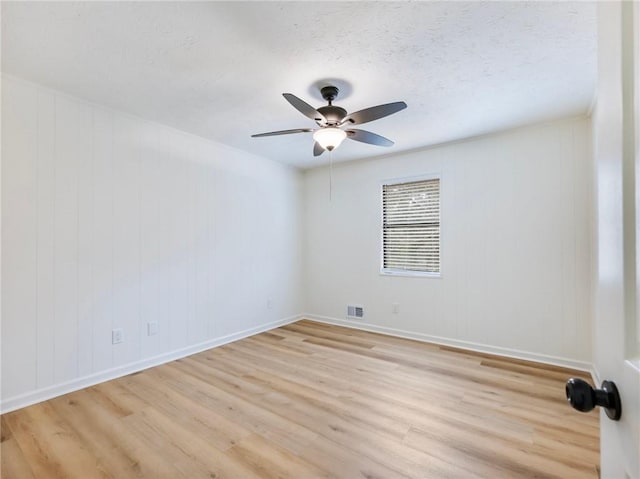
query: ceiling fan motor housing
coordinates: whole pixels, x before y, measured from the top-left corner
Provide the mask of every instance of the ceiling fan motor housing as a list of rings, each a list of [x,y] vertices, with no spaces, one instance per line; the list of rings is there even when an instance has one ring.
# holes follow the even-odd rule
[[[343,108],[336,106],[330,105],[318,108],[317,111],[319,112],[326,118],[328,126],[334,126],[340,123],[347,115],[347,111]]]
[[[340,123],[347,115],[347,111],[342,108],[332,105],[332,102],[337,98],[339,91],[337,87],[329,85],[329,86],[322,87],[320,91],[322,96],[329,104],[328,106],[324,106],[317,109],[325,118],[327,126],[334,126]]]

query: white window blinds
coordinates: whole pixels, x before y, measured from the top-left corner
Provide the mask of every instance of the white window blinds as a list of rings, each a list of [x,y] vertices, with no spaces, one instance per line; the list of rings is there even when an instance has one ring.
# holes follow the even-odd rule
[[[440,178],[425,180],[383,185],[383,270],[391,271],[406,271],[432,273],[440,273]]]

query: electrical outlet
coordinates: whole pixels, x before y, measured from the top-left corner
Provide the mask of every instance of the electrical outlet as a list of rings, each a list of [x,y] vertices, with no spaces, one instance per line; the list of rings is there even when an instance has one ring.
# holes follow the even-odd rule
[[[147,330],[148,336],[152,336],[157,334],[158,332],[159,327],[158,325],[158,321],[149,321],[147,324]]]
[[[392,306],[392,313],[394,314],[398,314],[399,312],[399,303],[393,303]]]
[[[117,329],[113,329],[112,332],[112,344],[118,344],[123,342],[124,338],[123,333],[123,329],[119,328]]]
[[[273,301],[270,297],[267,301],[267,309],[273,309]]]

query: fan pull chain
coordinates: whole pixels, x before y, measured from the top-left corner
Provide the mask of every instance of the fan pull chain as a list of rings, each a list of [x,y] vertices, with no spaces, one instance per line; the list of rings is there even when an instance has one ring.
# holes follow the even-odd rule
[[[331,203],[332,199],[332,165],[333,155],[332,150],[329,151],[330,156],[330,160],[329,183],[329,200]]]

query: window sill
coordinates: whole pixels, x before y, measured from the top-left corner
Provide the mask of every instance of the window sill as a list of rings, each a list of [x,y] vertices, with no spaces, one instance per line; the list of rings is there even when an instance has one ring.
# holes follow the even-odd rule
[[[413,277],[432,278],[440,278],[442,277],[441,273],[434,273],[415,271],[391,270],[384,270],[384,269],[380,271],[380,275],[387,276]]]

